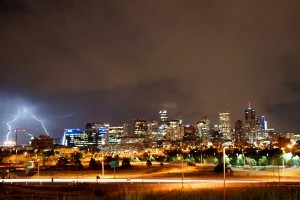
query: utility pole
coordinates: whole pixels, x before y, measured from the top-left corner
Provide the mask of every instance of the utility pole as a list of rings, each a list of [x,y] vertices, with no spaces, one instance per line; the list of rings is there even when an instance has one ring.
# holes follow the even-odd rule
[[[15,144],[16,158],[16,165],[17,163],[17,131],[18,131],[16,127],[15,133],[16,133],[15,140]]]
[[[16,164],[17,162],[17,148],[18,136],[18,132],[23,132],[27,133],[25,132],[29,130],[21,129],[16,128],[15,131],[15,135],[16,133],[15,138],[15,144],[16,158]],[[32,134],[27,134],[30,135],[32,136]]]
[[[223,147],[223,177],[224,181],[223,188],[223,199],[225,200],[226,198],[226,184],[225,186],[226,174],[225,176],[226,172],[226,159],[225,155],[226,157],[225,149],[228,147]]]

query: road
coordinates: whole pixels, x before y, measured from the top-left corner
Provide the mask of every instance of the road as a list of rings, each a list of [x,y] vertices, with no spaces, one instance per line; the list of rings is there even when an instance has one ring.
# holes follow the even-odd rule
[[[201,164],[194,167],[188,166],[182,167],[181,163],[177,163],[167,164],[161,167],[154,162],[154,166],[146,168],[145,163],[139,163],[139,165],[135,165],[132,169],[122,170],[117,170],[115,175],[113,170],[105,170],[105,176],[102,176],[101,170],[91,171],[92,170],[70,171],[41,171],[31,176],[26,176],[20,177],[16,176],[12,179],[0,179],[3,183],[74,183],[105,183],[103,184],[113,183],[118,184],[123,183],[138,184],[142,183],[157,184],[176,184],[196,186],[200,185],[204,186],[208,184],[218,187],[224,185],[223,173],[213,173],[213,169],[215,165],[205,164]],[[235,185],[264,184],[278,184],[279,182],[283,184],[287,183],[298,184],[299,181],[300,169],[296,168],[291,168],[283,170],[275,169],[265,169],[261,170],[253,169],[235,168],[234,173],[230,175],[226,175],[226,185],[230,186]],[[96,179],[97,175],[102,177],[100,179]]]
[[[170,184],[174,183],[192,184],[204,184],[202,183],[209,184],[224,184],[224,179],[214,179],[216,180],[209,179],[205,180],[195,179],[192,180],[188,179],[136,179],[127,178],[117,179],[107,179],[109,178],[102,179],[80,178],[43,178],[33,178],[27,179],[21,178],[23,179],[0,179],[1,183],[37,183],[41,184],[50,183],[67,183],[71,184],[76,183],[101,183],[105,184],[112,183],[122,183],[139,184],[143,183],[160,184]],[[270,181],[266,180],[225,180],[225,184],[239,184],[243,185],[256,184],[278,184],[279,182]],[[297,185],[300,184],[300,180],[281,180],[280,183],[285,184],[293,184]]]
[[[139,195],[149,193],[159,194],[161,192],[166,196],[173,191],[197,191],[204,190],[208,191],[213,190],[225,192],[225,187],[229,194],[233,191],[237,191],[237,188],[256,188],[271,187],[276,189],[279,186],[300,186],[300,182],[296,181],[284,180],[280,182],[253,180],[226,180],[224,186],[224,180],[222,179],[178,179],[167,179],[169,178],[159,179],[154,178],[152,179],[147,178],[143,179],[135,178],[120,178],[116,179],[110,178],[102,178],[100,179],[90,178],[30,178],[24,178],[20,179],[0,179],[3,183],[2,187],[7,188],[2,191],[7,191],[3,195],[8,198],[14,197],[16,199],[29,195],[28,198],[35,196],[40,198],[43,195],[49,199],[56,197],[58,195],[65,197],[66,193],[73,198],[77,197],[81,195],[80,199],[91,199],[97,190],[106,195],[107,194],[111,198],[119,197],[122,194],[130,195],[135,194]],[[91,195],[88,197],[84,195]]]
[[[214,194],[219,195],[224,193],[231,194],[235,191],[243,191],[252,188],[259,188],[270,187],[277,191],[278,186],[284,186],[279,188],[290,188],[285,186],[296,186],[300,189],[300,169],[296,168],[285,168],[287,169],[273,168],[260,169],[252,168],[233,168],[234,174],[226,174],[226,180],[224,185],[223,173],[213,173],[214,165],[206,164],[200,164],[196,166],[184,166],[180,163],[176,163],[166,164],[162,167],[154,162],[153,166],[147,167],[144,162],[135,164],[131,169],[117,169],[115,173],[113,169],[107,169],[103,175],[101,169],[97,170],[83,169],[85,170],[50,170],[46,168],[38,170],[33,168],[30,175],[25,176],[16,172],[12,173],[11,178],[0,179],[3,184],[1,196],[7,198],[22,199],[25,195],[28,199],[34,196],[38,198],[42,196],[49,199],[59,196],[63,198],[67,195],[73,198],[89,199],[93,199],[98,191],[102,195],[108,194],[109,198],[119,197],[124,193],[128,196],[137,193],[137,195],[150,193],[168,196],[179,191],[188,192],[186,191],[198,192],[202,190],[208,191],[217,190]],[[96,178],[99,175],[100,179]]]

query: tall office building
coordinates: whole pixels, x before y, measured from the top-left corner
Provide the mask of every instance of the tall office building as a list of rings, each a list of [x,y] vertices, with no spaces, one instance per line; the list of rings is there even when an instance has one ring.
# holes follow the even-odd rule
[[[182,127],[182,121],[178,119],[173,119],[168,122],[168,125],[166,129],[166,133],[165,138],[166,140],[177,141],[181,141],[183,137],[182,130],[181,131]]]
[[[148,124],[150,125],[149,128],[149,133],[150,135],[155,134],[159,133],[158,132],[158,121],[154,121],[156,120],[153,121]]]
[[[105,123],[101,123],[97,126],[96,126],[98,130],[99,135],[101,138],[101,145],[104,145],[108,143],[108,136],[109,136],[108,134],[110,125]]]
[[[160,119],[158,130],[162,135],[165,135],[166,134],[166,130],[168,126],[167,124],[168,120],[167,114],[167,110],[163,109],[159,111],[159,115]]]
[[[208,116],[206,115],[204,116],[200,119],[201,120],[197,122],[197,132],[199,137],[202,138],[209,138],[210,126],[210,120]]]
[[[231,130],[230,117],[230,113],[228,112],[223,112],[219,113],[219,118],[220,122],[219,126],[219,130],[223,135],[224,139],[228,139],[231,138],[231,134],[230,136]]]
[[[132,134],[132,124],[123,124],[124,134],[126,136],[128,136]]]
[[[85,132],[87,135],[88,141],[88,145],[92,146],[95,145],[97,145],[96,146],[100,144],[100,141],[103,141],[103,137],[105,138],[106,134],[105,136],[100,133],[99,130],[99,129],[101,125],[94,122],[86,122],[85,127]]]
[[[108,127],[107,134],[107,143],[110,144],[120,144],[121,142],[121,138],[125,137],[124,136],[124,128],[123,126],[120,126],[116,127]]]
[[[248,107],[245,111],[245,122],[244,126],[245,130],[245,140],[246,140],[252,143],[257,139],[256,130],[256,124],[255,111],[251,106],[250,101]]]
[[[149,122],[147,120],[141,119],[137,119],[135,120],[134,121],[134,134],[139,135],[148,135],[149,127]]]
[[[241,120],[237,120],[235,123],[235,142],[239,143],[244,141],[244,126],[242,121]]]
[[[184,125],[183,128],[183,135],[186,136],[195,136],[196,134],[196,130],[195,126],[191,125]]]
[[[92,146],[97,146],[97,143],[95,143],[91,145],[90,144],[88,140],[88,135],[82,130],[77,128],[75,129],[65,129],[64,132],[63,145],[70,147],[75,147]]]
[[[163,109],[159,111],[160,118],[160,122],[161,124],[165,124],[166,123],[168,119],[167,114],[167,110]]]
[[[257,137],[260,139],[267,138],[267,122],[265,118],[265,116],[261,116],[261,117],[257,119],[257,125],[256,123],[257,129],[256,127],[257,133]]]

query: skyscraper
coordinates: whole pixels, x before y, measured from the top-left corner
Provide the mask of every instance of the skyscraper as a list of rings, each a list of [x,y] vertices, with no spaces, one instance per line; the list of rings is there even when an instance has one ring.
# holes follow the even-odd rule
[[[230,115],[230,113],[228,112],[222,112],[220,113],[219,114],[219,118],[220,122],[219,127],[220,132],[223,134],[224,139],[232,137],[231,136],[230,134],[231,132]]]
[[[206,115],[202,117],[200,121],[197,122],[197,132],[199,137],[202,138],[209,138],[210,124],[210,120],[208,116]]]
[[[240,143],[240,142],[244,141],[244,135],[243,122],[241,120],[237,120],[235,123],[235,141],[236,143]]]
[[[167,110],[163,109],[159,111],[160,119],[160,123],[162,124],[166,124],[166,123],[168,119],[167,114]]]
[[[149,124],[148,120],[140,119],[135,119],[134,122],[134,134],[139,135],[148,135],[149,128]]]
[[[124,134],[126,136],[128,136],[132,134],[132,124],[123,124]]]
[[[159,132],[163,135],[167,134],[166,133],[166,130],[168,126],[167,124],[168,120],[167,114],[167,110],[163,109],[159,111],[160,120],[159,127],[158,126]]]
[[[196,130],[195,126],[191,125],[185,125],[183,128],[183,135],[186,136],[195,136],[196,134]]]
[[[267,122],[265,118],[265,116],[261,116],[257,121],[257,137],[261,139],[268,137],[267,136]]]
[[[256,138],[257,140],[256,131],[256,124],[255,111],[251,106],[250,101],[248,107],[245,111],[245,125],[244,123],[245,131],[245,140],[250,142],[252,143]]]
[[[182,133],[181,129],[182,127],[181,128],[182,121],[178,119],[173,119],[168,122],[168,125],[166,129],[166,133],[165,138],[166,140],[177,141],[181,141],[183,136]]]

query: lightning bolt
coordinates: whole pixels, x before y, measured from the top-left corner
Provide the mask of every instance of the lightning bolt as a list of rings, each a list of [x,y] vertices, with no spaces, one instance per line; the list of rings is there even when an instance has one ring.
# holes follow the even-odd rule
[[[8,128],[8,130],[6,138],[6,142],[8,145],[9,139],[9,137],[12,132],[12,128],[11,124],[17,121],[23,114],[28,113],[29,113],[31,117],[35,119],[36,121],[40,122],[46,134],[49,135],[49,134],[46,127],[45,126],[43,121],[37,117],[31,112],[30,112],[25,108],[24,107],[21,111],[19,110],[18,109],[18,114],[14,116],[12,120],[8,122],[6,122],[6,124]]]
[[[33,113],[29,112],[30,115],[36,120],[41,123],[42,127],[43,127],[46,134],[49,135],[49,134],[45,126],[43,121],[35,116]]]
[[[56,118],[64,118],[69,117],[74,115],[74,113],[69,114],[55,117]]]
[[[13,120],[6,123],[8,128],[8,131],[6,139],[6,143],[8,143],[9,140],[8,139],[12,129],[11,130],[11,125],[10,124],[16,121],[16,119],[17,121],[20,116],[20,111],[18,111],[18,113],[13,119]]]

